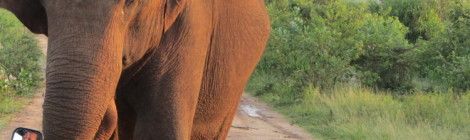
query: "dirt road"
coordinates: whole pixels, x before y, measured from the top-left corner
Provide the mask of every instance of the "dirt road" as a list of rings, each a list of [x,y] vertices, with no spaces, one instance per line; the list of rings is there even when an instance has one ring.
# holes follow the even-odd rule
[[[237,115],[232,125],[228,138],[230,140],[309,140],[313,138],[306,132],[300,128],[292,125],[281,115],[271,110],[267,105],[248,95],[244,95],[240,104]],[[5,129],[0,131],[1,136],[0,140],[6,140],[10,139],[11,131],[18,127],[23,127],[32,128],[37,130],[41,130],[42,122],[42,105],[44,98],[44,88],[40,88],[40,89],[31,102],[20,112],[18,112]],[[43,36],[38,36],[39,43],[45,54],[47,43],[47,38]]]

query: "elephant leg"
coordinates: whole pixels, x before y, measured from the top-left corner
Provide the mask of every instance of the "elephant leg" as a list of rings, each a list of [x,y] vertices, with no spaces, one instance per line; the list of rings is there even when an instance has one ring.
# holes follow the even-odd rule
[[[105,140],[114,139],[113,137],[115,134],[117,129],[118,119],[116,106],[114,102],[111,102],[106,112],[99,128],[96,135],[95,134],[95,139],[100,140]]]
[[[219,139],[225,139],[233,119],[245,86],[260,57],[264,47],[262,46],[239,46],[219,45],[224,47],[215,46],[211,47],[210,57],[205,72],[199,98],[196,115],[193,123],[192,138],[194,140]]]
[[[251,74],[254,70],[265,48],[269,33],[269,22],[267,14],[262,1],[241,0],[235,1],[216,1],[214,7],[223,7],[223,10],[214,9],[220,12],[216,16],[219,22],[214,31],[212,40],[212,44],[209,50],[203,81],[199,97],[198,106],[193,125],[192,136],[192,140],[221,139],[225,139],[235,114],[242,94]]]
[[[137,115],[135,128],[134,139],[156,139],[179,140],[186,140],[190,139],[193,120],[198,100],[199,93],[202,82],[203,73],[206,59],[207,49],[210,43],[210,30],[203,28],[192,31],[184,31],[196,28],[185,19],[191,17],[185,17],[177,20],[170,30],[167,31],[160,45],[153,51],[153,55],[141,70],[135,77],[140,80],[132,84],[138,85],[137,92],[132,99],[135,106]],[[204,13],[199,15],[206,16]],[[182,14],[188,16],[188,14]]]
[[[127,98],[124,94],[118,91],[116,102],[118,109],[118,119],[119,117],[118,124],[118,134],[119,140],[132,140],[133,138],[134,131],[136,118],[136,114],[135,111],[129,103],[128,104]],[[131,92],[124,92],[130,94],[134,94]]]
[[[137,115],[134,135],[134,139],[155,139],[178,140],[186,140],[190,139],[192,126],[198,98],[202,77],[203,63],[191,62],[188,58],[185,62],[181,62],[165,66],[167,68],[162,68],[154,63],[153,62],[151,67],[146,68],[146,72],[143,74],[142,81],[139,85],[139,87],[135,102],[137,107],[136,111]],[[167,69],[163,71],[162,69]]]

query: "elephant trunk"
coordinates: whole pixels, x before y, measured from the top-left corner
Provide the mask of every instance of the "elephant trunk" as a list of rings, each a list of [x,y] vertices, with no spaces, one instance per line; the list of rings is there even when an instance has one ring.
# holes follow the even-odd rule
[[[92,139],[95,137],[108,108],[114,106],[114,96],[122,68],[122,42],[120,42],[120,33],[108,33],[117,25],[111,22],[113,15],[109,14],[110,8],[105,5],[83,5],[83,3],[68,7],[54,7],[62,4],[48,3],[49,7],[47,11],[49,24],[49,43],[47,55],[46,93],[43,116],[44,114],[43,126],[45,139]]]

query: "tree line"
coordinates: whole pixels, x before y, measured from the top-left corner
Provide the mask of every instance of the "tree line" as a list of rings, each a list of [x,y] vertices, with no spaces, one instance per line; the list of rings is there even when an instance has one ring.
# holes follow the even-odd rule
[[[253,77],[250,87],[260,94],[269,92],[292,93],[301,93],[308,85],[327,90],[339,85],[352,84],[370,87],[374,89],[394,91],[394,93],[407,94],[417,91],[432,92],[446,92],[461,93],[470,90],[470,2],[466,0],[266,0],[272,23],[272,31],[267,50]]]

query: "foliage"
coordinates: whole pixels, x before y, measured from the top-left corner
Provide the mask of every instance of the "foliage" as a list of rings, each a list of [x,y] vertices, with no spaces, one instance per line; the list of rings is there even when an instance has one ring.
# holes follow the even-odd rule
[[[363,84],[373,87],[377,87],[385,89],[406,90],[411,88],[410,82],[412,77],[410,75],[415,61],[410,60],[410,50],[414,49],[412,47],[405,38],[408,29],[403,25],[394,17],[382,17],[375,14],[371,14],[370,18],[364,19],[366,23],[359,32],[363,34],[360,39],[363,43],[364,52],[361,54],[360,58],[356,59],[352,62],[359,72],[361,72],[361,80]]]
[[[439,32],[444,31],[444,25],[439,15],[439,11],[438,7],[446,1],[440,0],[384,0],[381,9],[389,9],[391,10],[389,14],[390,16],[394,16],[399,18],[402,23],[406,26],[410,28],[410,32],[407,35],[407,39],[414,43],[419,39],[423,39],[428,40],[434,37],[437,37]]]
[[[41,52],[36,44],[37,44],[36,40],[32,37],[31,33],[25,29],[21,23],[17,20],[15,16],[5,10],[1,10],[0,13],[0,82],[0,86],[4,88],[10,88],[16,91],[17,94],[23,94],[21,95],[31,94],[41,79],[40,76],[40,69],[39,60],[41,57]]]
[[[406,90],[411,89],[411,76],[407,73],[413,73],[414,59],[409,59],[413,54],[408,53],[414,47],[405,39],[408,29],[395,17],[383,16],[377,13],[369,11],[371,6],[369,3],[359,2],[353,3],[342,0],[324,1],[289,0],[269,1],[268,6],[272,22],[272,28],[271,39],[264,57],[254,75],[253,80],[262,75],[276,75],[263,85],[259,84],[251,86],[259,93],[279,92],[277,89],[287,93],[300,93],[306,85],[312,84],[322,89],[328,89],[339,83],[361,83],[373,87],[396,90]],[[296,94],[296,98],[301,96]]]
[[[450,87],[455,90],[463,92],[462,91],[470,90],[470,40],[467,38],[470,38],[470,4],[464,5],[466,3],[458,3],[452,10],[447,24],[446,25],[446,30],[438,35],[441,36],[427,41],[422,41],[417,44],[420,48],[418,55],[421,75],[435,81],[436,85],[440,85],[446,87]],[[432,91],[436,89],[428,89]]]
[[[272,23],[271,37],[265,55],[258,66],[251,79],[248,90],[260,97],[291,118],[293,122],[299,124],[318,136],[328,139],[469,139],[470,123],[466,118],[470,118],[470,4],[469,0],[266,0]]]
[[[324,1],[320,0],[281,0],[267,2],[272,22],[272,32],[268,48],[252,79],[256,80],[258,76],[275,76],[265,83],[250,86],[259,94],[276,92],[297,93],[301,92],[305,86],[312,84],[321,89],[328,89],[342,83],[362,84],[373,88],[397,91],[403,93],[422,90],[427,91],[444,91],[453,90],[460,93],[469,89],[468,59],[470,58],[468,38],[470,29],[469,22],[469,2],[458,0],[445,1],[441,0],[400,0],[378,1],[359,1],[337,0]],[[295,98],[301,97],[301,94],[295,94]],[[431,83],[422,88],[423,83]]]
[[[0,9],[0,128],[3,128],[10,119],[12,114],[22,108],[27,103],[28,99],[36,88],[41,80],[39,61],[42,55],[37,44],[32,35],[17,19],[14,15],[7,11]]]

